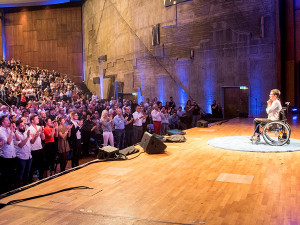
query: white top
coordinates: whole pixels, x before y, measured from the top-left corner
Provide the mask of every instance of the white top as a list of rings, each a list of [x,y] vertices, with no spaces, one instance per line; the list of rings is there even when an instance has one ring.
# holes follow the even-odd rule
[[[31,145],[31,149],[32,151],[39,150],[43,148],[42,146],[42,142],[40,136],[40,134],[36,139],[36,141],[32,144]],[[37,125],[36,128],[37,126],[37,131],[32,125],[27,129],[30,130],[31,140],[35,138],[34,137],[37,132],[40,128],[41,127]]]
[[[14,149],[13,139],[10,144],[9,146],[7,143],[7,138],[9,137],[10,133],[11,132],[9,128],[0,127],[0,141],[4,141],[4,143],[2,147],[0,149],[0,156],[4,158],[15,158],[16,156],[15,147]]]
[[[184,111],[177,111],[177,115],[180,117],[182,117],[184,113]]]
[[[152,109],[151,116],[153,121],[160,122],[161,121],[161,117],[162,113],[159,111],[154,109],[153,111]]]
[[[76,133],[76,135],[77,139],[81,139],[81,133],[79,129]],[[75,130],[78,126],[78,121],[71,120],[71,121],[74,125]]]
[[[144,115],[140,112],[139,114],[136,110],[133,114],[134,121],[133,124],[135,126],[142,126],[142,123],[145,122],[145,119],[141,119],[141,117]],[[135,121],[138,117],[138,119],[135,123]]]
[[[97,94],[93,95],[92,96],[92,100],[97,100],[98,98]]]
[[[17,141],[14,136],[14,143],[16,151],[16,156],[21,159],[25,160],[33,158],[32,157],[31,152],[31,148],[30,139],[28,139],[25,145],[21,148],[17,145],[21,142],[27,137],[27,131],[29,130],[27,130],[23,133],[16,131],[20,138],[20,141]]]
[[[271,105],[266,108],[266,112],[268,113],[268,119],[273,120],[279,120],[279,113],[282,108],[281,104],[279,100],[274,100],[276,101],[273,101]]]
[[[161,122],[165,124],[169,124],[169,120],[170,116],[168,113],[163,114],[163,112],[161,116],[162,120]]]

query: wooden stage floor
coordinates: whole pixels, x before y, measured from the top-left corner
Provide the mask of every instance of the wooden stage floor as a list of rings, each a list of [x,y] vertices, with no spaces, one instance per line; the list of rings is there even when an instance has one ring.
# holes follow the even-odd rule
[[[187,131],[187,143],[169,143],[165,154],[155,155],[142,154],[133,160],[104,162],[96,163],[38,185],[29,189],[0,200],[0,203],[6,203],[12,200],[21,199],[56,191],[66,188],[78,186],[86,186],[94,189],[72,190],[7,206],[0,210],[0,224],[106,224],[111,225],[132,224],[136,225],[177,224],[226,224],[231,225],[252,224],[300,224],[300,152],[272,153],[265,153],[243,152],[217,149],[206,144],[211,138],[226,136],[250,136],[253,129],[252,124],[253,118],[247,119],[234,119],[220,125],[215,125],[209,128],[194,128]],[[297,124],[298,120],[290,121],[292,132],[292,138],[300,139],[300,133]]]

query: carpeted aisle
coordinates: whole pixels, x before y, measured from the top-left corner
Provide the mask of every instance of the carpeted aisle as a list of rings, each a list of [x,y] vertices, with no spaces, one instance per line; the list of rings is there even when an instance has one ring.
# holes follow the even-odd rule
[[[226,136],[228,137],[223,137],[211,139],[206,143],[214,147],[219,148],[230,150],[240,151],[261,152],[282,152],[295,151],[299,151],[300,149],[300,140],[294,139],[290,139],[290,144],[286,144],[282,146],[271,146],[266,143],[265,142],[262,137],[258,145],[254,144],[249,140],[250,136]]]

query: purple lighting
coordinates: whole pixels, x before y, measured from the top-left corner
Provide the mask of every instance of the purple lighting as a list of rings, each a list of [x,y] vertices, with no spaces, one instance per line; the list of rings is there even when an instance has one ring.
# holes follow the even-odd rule
[[[43,0],[32,0],[29,2],[20,2],[16,1],[15,3],[0,3],[0,8],[15,7],[35,6],[42,5],[49,5],[60,4],[72,2],[81,2],[81,0]],[[9,2],[8,0],[6,1]]]

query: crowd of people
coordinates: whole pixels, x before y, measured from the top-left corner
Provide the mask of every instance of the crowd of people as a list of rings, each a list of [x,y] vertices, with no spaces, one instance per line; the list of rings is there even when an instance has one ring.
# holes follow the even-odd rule
[[[2,184],[0,188],[2,193],[14,188],[33,182],[34,175],[42,179],[56,172],[56,166],[59,165],[61,172],[66,169],[67,162],[70,158],[72,167],[78,166],[80,157],[88,156],[95,149],[109,144],[120,149],[136,144],[140,141],[145,131],[153,132],[159,135],[165,135],[168,129],[186,129],[196,126],[196,122],[204,113],[195,101],[188,100],[184,109],[177,107],[172,97],[164,105],[156,98],[152,99],[148,98],[138,104],[136,100],[117,99],[113,97],[109,100],[99,99],[96,93],[86,94],[73,82],[69,78],[54,71],[43,70],[22,65],[19,60],[5,61],[3,58],[0,62],[0,95],[1,99],[0,110],[0,177]]]

